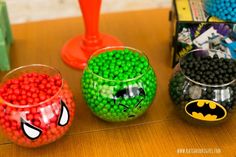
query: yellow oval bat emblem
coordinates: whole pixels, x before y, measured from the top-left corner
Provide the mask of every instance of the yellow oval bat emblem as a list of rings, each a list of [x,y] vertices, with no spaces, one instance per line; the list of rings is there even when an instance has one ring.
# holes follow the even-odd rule
[[[225,108],[221,105],[213,101],[207,100],[196,100],[189,102],[185,107],[185,112],[190,116],[193,118],[204,121],[218,121],[222,120],[227,116],[227,112]]]

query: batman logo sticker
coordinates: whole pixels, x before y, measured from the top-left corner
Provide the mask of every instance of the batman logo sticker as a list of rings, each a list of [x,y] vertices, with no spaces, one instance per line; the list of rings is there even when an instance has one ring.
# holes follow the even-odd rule
[[[193,101],[188,103],[185,107],[185,112],[190,116],[198,120],[207,121],[218,121],[222,120],[227,116],[227,112],[225,108],[221,105],[213,101],[207,100],[195,100]]]

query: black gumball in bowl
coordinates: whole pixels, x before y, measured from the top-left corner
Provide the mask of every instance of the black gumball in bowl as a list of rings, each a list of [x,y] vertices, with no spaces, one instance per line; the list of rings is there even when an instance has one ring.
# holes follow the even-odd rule
[[[208,51],[200,50],[196,50],[189,52],[186,56],[182,58],[180,62],[175,68],[174,73],[170,81],[169,88],[169,92],[172,100],[176,106],[176,108],[182,117],[188,121],[192,123],[203,124],[218,124],[224,121],[230,117],[235,109],[236,101],[236,61],[232,59],[220,58],[216,55],[211,55]]]

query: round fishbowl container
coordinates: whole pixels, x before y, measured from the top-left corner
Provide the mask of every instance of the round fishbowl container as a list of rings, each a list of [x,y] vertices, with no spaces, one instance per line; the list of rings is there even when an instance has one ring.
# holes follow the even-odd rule
[[[136,49],[128,47],[109,47],[107,48],[101,49],[95,52],[91,58],[89,59],[87,67],[85,68],[82,80],[83,95],[89,107],[94,114],[98,117],[106,121],[112,122],[116,122],[127,121],[132,120],[142,115],[149,107],[151,105],[156,94],[157,84],[156,76],[153,69],[150,65],[147,57],[140,51]]]
[[[176,108],[182,117],[192,123],[203,124],[217,124],[222,122],[226,120],[232,113],[235,107],[236,103],[236,61],[232,59],[220,58],[215,54],[210,53],[204,50],[196,50],[189,52],[186,56],[181,59],[179,64],[175,68],[174,73],[170,81],[169,88],[169,92],[172,100],[176,106]]]
[[[13,70],[6,75],[2,80],[0,87],[0,126],[1,130],[6,137],[18,145],[26,147],[38,147],[53,142],[58,139],[66,133],[71,125],[74,115],[75,109],[75,105],[72,94],[66,81],[62,77],[59,71],[52,67],[44,65],[35,64],[33,65],[23,66]]]

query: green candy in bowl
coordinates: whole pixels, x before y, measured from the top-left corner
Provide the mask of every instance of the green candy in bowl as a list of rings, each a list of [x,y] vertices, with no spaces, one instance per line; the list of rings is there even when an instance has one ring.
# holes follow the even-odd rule
[[[94,114],[100,118],[107,121],[114,122],[128,121],[136,118],[142,115],[149,107],[151,105],[156,94],[157,85],[157,81],[155,73],[153,69],[150,65],[147,57],[140,51],[133,48],[127,47],[109,47],[97,51],[90,59],[86,68],[85,68],[82,80],[83,95],[89,107]]]

